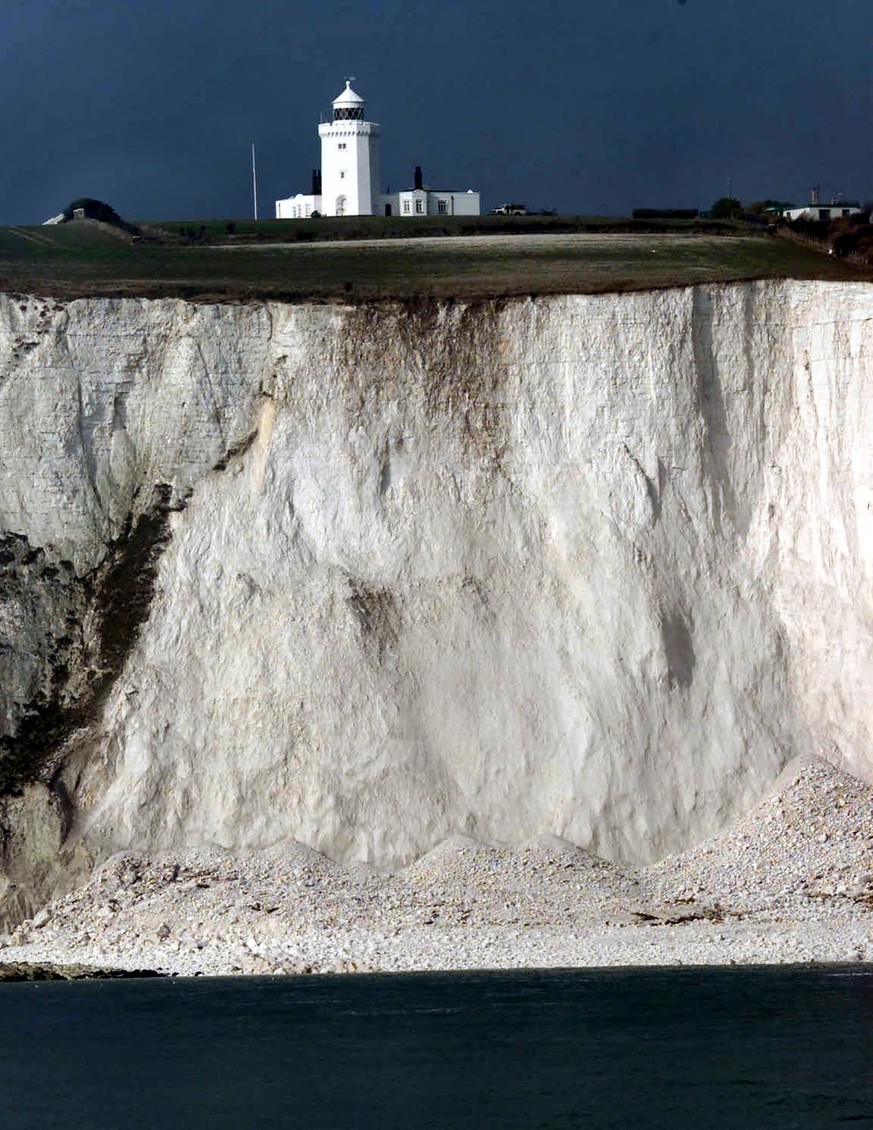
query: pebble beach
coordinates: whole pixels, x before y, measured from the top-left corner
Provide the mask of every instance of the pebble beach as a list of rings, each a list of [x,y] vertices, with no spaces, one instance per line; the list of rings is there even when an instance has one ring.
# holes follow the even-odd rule
[[[785,771],[769,794],[734,826],[683,853],[643,869],[604,861],[557,837],[545,836],[517,848],[487,845],[461,837],[450,839],[405,869],[389,873],[361,865],[341,865],[299,844],[239,856],[209,848],[150,858],[126,851],[99,866],[87,885],[52,903],[0,939],[0,964],[28,963],[124,970],[152,969],[170,975],[273,975],[392,971],[873,961],[873,788],[819,760],[804,760]]]

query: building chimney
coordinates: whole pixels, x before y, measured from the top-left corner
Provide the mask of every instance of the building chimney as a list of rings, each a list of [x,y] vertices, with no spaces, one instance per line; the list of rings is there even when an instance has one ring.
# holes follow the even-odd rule
[[[423,180],[422,171],[420,166],[415,166],[414,173],[414,190],[422,190],[423,186]]]
[[[813,205],[818,205],[820,196],[820,187],[817,183],[811,187],[810,202]]]
[[[322,183],[321,170],[317,169],[312,170],[311,187],[311,194],[315,196],[320,196],[322,192]]]

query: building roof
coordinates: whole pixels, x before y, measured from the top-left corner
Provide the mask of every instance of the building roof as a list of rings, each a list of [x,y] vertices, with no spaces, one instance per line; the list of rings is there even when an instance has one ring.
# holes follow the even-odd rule
[[[347,79],[345,88],[333,102],[333,107],[342,106],[360,106],[364,104],[364,99],[351,89],[351,80]]]
[[[829,211],[838,210],[861,211],[860,205],[856,202],[850,201],[845,201],[836,203],[813,203],[781,209],[785,212],[818,211],[825,210]]]
[[[465,190],[456,188],[452,189],[446,188],[424,187],[422,189],[410,188],[398,190],[401,195],[420,193],[425,196],[427,193],[435,194],[464,195],[469,194],[475,194],[480,191],[470,188]]]

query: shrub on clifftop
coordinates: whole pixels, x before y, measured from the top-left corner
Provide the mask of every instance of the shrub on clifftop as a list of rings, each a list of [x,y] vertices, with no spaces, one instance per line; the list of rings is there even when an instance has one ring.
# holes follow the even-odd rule
[[[741,202],[737,199],[732,197],[723,197],[714,202],[710,210],[710,214],[712,218],[721,219],[739,218],[743,211]]]
[[[78,218],[88,219],[108,224],[135,235],[138,231],[136,226],[126,221],[109,204],[93,198],[82,197],[74,200],[64,209],[62,215],[66,223]]]

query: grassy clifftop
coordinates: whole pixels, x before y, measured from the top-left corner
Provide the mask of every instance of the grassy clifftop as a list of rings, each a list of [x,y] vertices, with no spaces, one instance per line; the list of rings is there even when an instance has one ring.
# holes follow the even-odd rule
[[[619,291],[758,278],[855,279],[873,277],[805,246],[779,238],[731,228],[709,229],[696,225],[660,225],[656,232],[617,220],[570,221],[557,217],[515,218],[480,218],[476,227],[435,218],[435,224],[397,229],[408,237],[399,238],[378,219],[362,218],[342,228],[330,221],[277,222],[222,224],[181,223],[147,227],[141,241],[91,221],[52,227],[0,227],[0,290],[37,293],[62,298],[85,296],[175,296],[208,301],[241,301],[268,298],[293,301],[364,301],[427,297],[479,298],[531,294]]]

